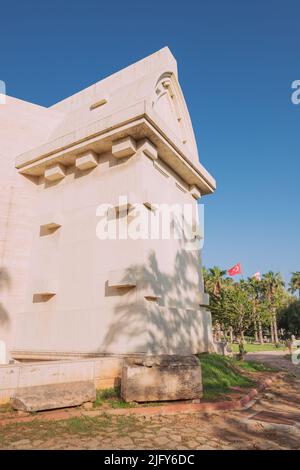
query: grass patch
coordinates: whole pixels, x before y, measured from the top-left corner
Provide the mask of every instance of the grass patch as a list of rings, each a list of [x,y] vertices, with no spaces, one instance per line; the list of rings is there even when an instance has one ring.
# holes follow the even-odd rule
[[[94,409],[102,406],[106,404],[110,406],[112,408],[131,408],[137,406],[134,404],[125,402],[121,397],[120,394],[120,387],[113,387],[115,388],[111,388],[102,390],[97,390],[96,395],[96,399],[93,405]]]
[[[132,403],[128,403],[121,399],[119,400],[112,400],[109,402],[111,407],[114,408],[132,408],[137,406],[136,404]]]
[[[158,406],[162,406],[166,403],[164,402],[141,402],[140,405],[142,407],[147,407]]]
[[[120,388],[118,387],[113,387],[115,388],[110,388],[102,390],[97,390],[96,393],[96,399],[94,403],[93,404],[94,408],[100,407],[101,406],[109,400],[119,399],[120,395]]]
[[[89,417],[83,416],[70,418],[66,420],[56,421],[41,421],[36,419],[30,422],[22,423],[13,423],[0,427],[0,448],[6,448],[18,441],[26,439],[33,443],[35,440],[46,441],[49,439],[54,439],[64,441],[69,435],[78,436],[89,436],[100,435],[104,436],[112,426],[112,418],[108,415],[104,414],[98,417]]]
[[[273,351],[286,350],[287,348],[284,344],[280,344],[276,346],[276,345],[268,343],[262,344],[244,343],[244,348],[246,352],[254,352]],[[239,348],[238,344],[233,343],[229,345],[234,353],[238,353],[239,352]]]
[[[98,392],[99,396],[104,400],[111,399],[116,399],[120,398],[120,387],[119,387],[115,386],[117,387],[100,390]]]
[[[254,361],[239,361],[236,366],[250,372],[274,372],[279,370],[273,367],[267,366],[264,364]]]
[[[206,400],[214,400],[231,391],[231,387],[251,387],[254,382],[243,374],[241,370],[237,367],[235,360],[231,358],[214,354],[203,353],[198,355],[201,362],[202,376],[204,396],[202,397]]]
[[[17,441],[25,439],[28,439],[32,441],[36,439],[46,440],[50,438],[54,438],[58,436],[59,432],[62,428],[61,422],[52,422],[48,421],[42,422],[35,419],[31,421],[26,423],[14,423],[8,424],[0,428],[0,446],[3,446],[8,443]]]
[[[111,417],[105,415],[100,417],[89,417],[85,416],[79,417],[74,417],[69,419],[62,424],[64,429],[67,433],[78,434],[88,434],[103,430],[107,428],[111,423]]]
[[[5,403],[7,404],[0,405],[0,414],[3,413],[9,413],[14,411],[10,404],[11,403]]]

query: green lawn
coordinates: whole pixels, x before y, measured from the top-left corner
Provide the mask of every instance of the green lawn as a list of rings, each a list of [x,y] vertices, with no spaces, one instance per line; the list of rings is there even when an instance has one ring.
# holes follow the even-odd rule
[[[261,344],[245,343],[244,346],[246,352],[274,351],[283,350],[287,350],[287,347],[283,344],[279,344],[277,347],[273,344],[267,343]],[[233,352],[235,353],[239,352],[238,344],[233,343],[235,344],[230,344],[231,347]]]
[[[248,387],[252,385],[252,382],[246,377],[234,366],[234,362],[231,358],[215,354],[210,354],[204,353],[198,355],[201,363],[203,387],[205,400],[213,400],[229,392],[231,387],[235,386],[242,387]]]
[[[204,399],[208,401],[214,400],[220,398],[222,395],[227,394],[231,391],[231,387],[245,387],[245,388],[254,386],[254,381],[245,375],[244,371],[253,372],[265,372],[273,370],[264,366],[264,365],[256,362],[238,361],[235,359],[215,354],[210,354],[204,353],[198,355],[201,363],[203,387],[204,393]]]

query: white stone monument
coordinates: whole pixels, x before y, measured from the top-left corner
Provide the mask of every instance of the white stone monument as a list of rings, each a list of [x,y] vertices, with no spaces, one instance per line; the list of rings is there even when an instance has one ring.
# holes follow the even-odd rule
[[[106,224],[112,229],[117,222],[122,230],[127,224],[132,232],[135,222],[134,210],[138,204],[144,217],[153,220],[160,214],[156,206],[177,204],[191,206],[196,210],[199,199],[215,190],[215,180],[200,163],[191,120],[179,82],[176,60],[167,47],[48,108],[7,96],[6,103],[0,106],[0,203],[1,209],[0,232],[4,237],[2,263],[11,281],[2,305],[7,317],[5,324],[0,322],[0,334],[13,358],[51,359],[72,356],[146,354],[191,354],[210,350],[212,345],[211,318],[201,272],[201,257],[199,251],[187,249],[183,239],[138,236],[101,239],[102,208],[107,204],[116,211]]]

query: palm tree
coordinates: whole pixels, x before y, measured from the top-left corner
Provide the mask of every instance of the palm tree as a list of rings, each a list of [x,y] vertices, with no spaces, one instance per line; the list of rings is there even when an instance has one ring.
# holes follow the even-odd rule
[[[247,284],[246,284],[252,306],[253,326],[254,324],[255,341],[259,341],[263,345],[263,336],[261,316],[259,309],[259,305],[262,292],[262,288],[261,281],[255,278],[256,277],[252,277],[247,279]]]
[[[216,303],[219,305],[221,302],[222,288],[225,281],[224,276],[226,275],[226,271],[219,268],[219,267],[215,266],[207,270],[204,266],[203,269],[203,276],[205,289],[207,293],[209,293],[211,301],[210,302],[212,308],[212,304]],[[214,337],[217,341],[221,338],[221,334],[222,326],[224,330],[224,325],[221,325],[217,319],[215,322],[215,330]]]
[[[221,294],[222,287],[224,283],[224,277],[226,274],[226,270],[222,270],[218,267],[215,266],[209,269],[210,270],[203,269],[204,280],[206,289],[208,292],[212,292],[215,296],[220,296]]]
[[[291,277],[289,285],[290,285],[289,290],[289,291],[293,293],[298,291],[298,295],[300,300],[300,272],[298,271],[294,272],[293,272]]]
[[[271,316],[270,320],[271,338],[272,342],[278,343],[278,338],[277,323],[275,302],[276,294],[284,285],[284,281],[283,281],[280,273],[275,273],[270,271],[263,275],[262,282],[263,287],[268,305],[270,309],[270,316]]]

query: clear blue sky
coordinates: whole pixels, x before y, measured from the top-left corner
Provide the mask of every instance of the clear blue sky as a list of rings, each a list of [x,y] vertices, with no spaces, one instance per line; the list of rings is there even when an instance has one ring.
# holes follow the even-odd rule
[[[215,264],[228,268],[240,260],[246,275],[269,269],[282,272],[286,279],[292,270],[300,270],[299,240],[300,236],[299,204],[300,146],[300,105],[296,106],[291,103],[291,82],[300,78],[300,3],[296,0],[220,0],[150,1],[52,0],[48,2],[11,0],[1,4],[0,16],[1,20],[0,35],[1,50],[0,79],[7,81],[7,94],[43,105],[48,106],[163,47],[168,45],[178,61],[181,84],[188,104],[198,143],[200,160],[217,179],[218,187],[216,194],[205,198],[205,232],[204,261],[208,267]]]

